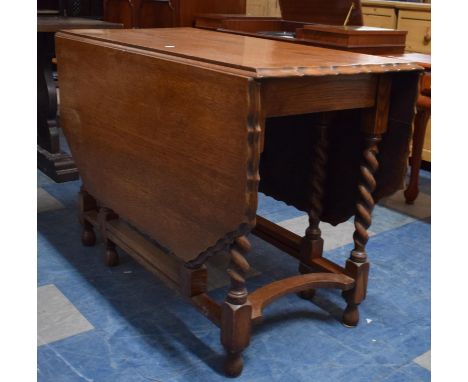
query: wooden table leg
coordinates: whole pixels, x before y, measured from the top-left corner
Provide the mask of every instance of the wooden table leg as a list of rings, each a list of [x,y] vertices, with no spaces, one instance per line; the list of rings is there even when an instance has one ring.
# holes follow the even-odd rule
[[[343,293],[347,306],[343,315],[343,325],[353,327],[359,323],[359,313],[358,306],[366,298],[369,270],[370,266],[365,248],[369,238],[368,230],[372,221],[372,212],[375,204],[372,194],[376,187],[376,181],[374,176],[379,164],[377,159],[378,147],[381,137],[387,130],[389,111],[392,77],[385,74],[380,76],[377,88],[376,101],[374,108],[363,111],[363,119],[362,130],[365,136],[365,146],[360,167],[360,180],[358,186],[358,194],[354,224],[355,230],[353,237],[354,245],[345,267],[347,275],[355,280],[354,288]]]
[[[93,226],[90,222],[85,219],[85,214],[90,211],[97,211],[97,203],[95,199],[87,192],[82,187],[79,193],[79,209],[80,213],[79,217],[82,228],[81,240],[83,245],[88,246],[94,246],[96,242],[96,237]]]
[[[380,140],[379,135],[369,135],[366,139],[366,146],[363,156],[363,161],[360,168],[361,172],[361,180],[358,187],[359,191],[359,195],[356,207],[356,213],[354,222],[355,230],[353,237],[354,243],[354,247],[346,264],[346,268],[347,274],[355,280],[355,286],[352,290],[342,293],[348,303],[343,315],[343,322],[346,326],[353,327],[357,325],[359,320],[359,315],[358,306],[366,297],[369,270],[370,266],[365,248],[369,238],[367,230],[371,224],[372,220],[371,214],[375,204],[373,199],[372,194],[376,186],[374,175],[378,167],[378,162],[376,156],[378,151],[377,145]]]
[[[250,344],[252,307],[248,299],[248,293],[245,284],[245,273],[249,270],[249,265],[244,256],[250,249],[250,244],[248,240],[244,235],[235,240],[230,250],[231,261],[228,269],[228,273],[231,279],[231,288],[221,309],[221,342],[227,352],[227,356],[225,364],[225,371],[226,375],[233,377],[240,375],[243,367],[242,351]]]
[[[313,259],[322,257],[324,243],[319,226],[321,213],[323,208],[322,202],[324,191],[324,184],[326,176],[327,150],[327,136],[328,120],[327,114],[322,114],[322,119],[317,127],[319,131],[318,139],[314,146],[314,159],[312,171],[309,181],[310,198],[309,203],[309,225],[301,242],[301,251],[300,253],[301,261],[299,265],[299,273],[306,274],[314,271],[312,263]],[[299,296],[306,299],[310,299],[315,295],[315,290],[309,290],[300,292]]]
[[[78,171],[74,162],[70,155],[60,150],[57,114],[57,97],[56,86],[53,79],[52,72],[52,59],[54,55],[54,33],[37,33],[37,89],[38,93],[37,102],[37,161],[39,169],[51,178],[57,182],[63,182],[78,179]]]
[[[106,230],[106,221],[118,219],[118,215],[110,209],[105,207],[101,207],[98,214],[98,218],[101,234],[104,240],[106,248],[105,253],[105,264],[110,267],[118,265],[119,261],[118,253],[117,252],[115,243],[109,239]]]
[[[411,167],[410,176],[410,180],[407,188],[404,192],[405,199],[407,204],[413,204],[419,193],[419,173],[421,165],[423,148],[427,124],[429,120],[431,112],[430,108],[423,107],[419,107],[415,118],[412,145],[412,151],[410,163]]]

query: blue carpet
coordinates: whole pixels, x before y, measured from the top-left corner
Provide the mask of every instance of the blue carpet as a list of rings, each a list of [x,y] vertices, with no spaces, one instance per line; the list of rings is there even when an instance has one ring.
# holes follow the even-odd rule
[[[104,266],[102,243],[90,248],[81,246],[76,204],[79,182],[56,184],[39,179],[38,184],[66,207],[38,214],[38,286],[54,284],[95,328],[89,331],[38,347],[38,381],[113,381],[211,381],[226,380],[221,369],[224,353],[219,340],[219,329],[127,255],[121,252],[121,264],[113,269]],[[395,220],[397,228],[382,224],[377,234],[370,239],[368,249],[371,265],[368,295],[361,307],[361,322],[357,328],[347,329],[341,325],[340,318],[345,304],[337,290],[319,290],[311,303],[290,294],[266,308],[264,323],[255,328],[250,346],[245,352],[245,369],[238,381],[360,381],[430,381],[430,372],[412,361],[430,349],[430,223],[412,219],[406,224],[392,211],[381,208],[379,220],[385,219],[386,210],[390,221]],[[253,248],[248,257],[249,262],[260,274],[247,280],[250,290],[276,279],[297,274],[297,261],[256,237],[251,237]],[[259,210],[261,215],[278,222],[302,215],[299,211],[262,195]],[[325,253],[330,259],[343,264],[351,249],[350,244]],[[219,302],[225,297],[227,287],[210,292]]]

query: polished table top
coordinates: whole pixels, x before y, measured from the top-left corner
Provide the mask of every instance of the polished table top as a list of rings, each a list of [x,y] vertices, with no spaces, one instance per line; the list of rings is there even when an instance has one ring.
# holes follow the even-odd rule
[[[192,28],[160,28],[156,29],[106,30],[80,30],[63,32],[106,42],[111,42],[143,50],[220,65],[246,71],[255,77],[283,77],[313,75],[348,74],[409,70],[421,69],[418,66],[405,60],[361,54],[335,50],[239,35],[220,33]]]
[[[122,24],[107,22],[99,20],[94,19],[74,17],[54,16],[37,16],[37,32],[57,32],[58,30],[69,29],[78,29],[107,28],[121,28],[124,26]]]
[[[426,69],[431,69],[431,55],[429,54],[416,53],[412,52],[408,52],[400,55],[394,55],[390,57],[392,57],[412,62],[416,63]]]

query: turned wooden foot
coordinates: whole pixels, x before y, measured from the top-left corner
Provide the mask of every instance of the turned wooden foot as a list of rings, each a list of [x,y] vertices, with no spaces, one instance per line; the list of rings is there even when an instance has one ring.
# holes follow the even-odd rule
[[[117,253],[115,244],[109,240],[107,240],[105,257],[105,261],[106,265],[111,267],[116,266],[118,265],[119,261],[118,253]]]
[[[358,305],[357,305],[353,303],[348,303],[343,314],[342,321],[343,325],[350,328],[355,327],[358,325],[359,319],[359,312]]]
[[[227,376],[231,377],[235,377],[241,374],[243,368],[242,351],[249,345],[251,333],[251,325],[252,307],[248,299],[248,294],[245,284],[245,273],[249,270],[249,265],[244,256],[250,249],[250,244],[245,235],[235,239],[230,251],[231,260],[227,271],[231,279],[231,287],[224,303],[221,308],[221,342],[227,352],[224,370]]]
[[[87,221],[84,216],[86,212],[93,211],[97,211],[97,204],[95,199],[89,194],[82,187],[79,193],[79,202],[80,218],[80,222],[82,226],[82,230],[81,239],[83,245],[87,246],[91,246],[95,245],[96,241],[96,236],[92,224]]]
[[[302,291],[297,293],[298,296],[303,299],[308,300],[312,300],[316,293],[316,289],[310,289],[308,290]],[[320,269],[314,269],[313,267],[307,266],[306,267],[303,263],[299,263],[299,273],[304,274],[320,272]]]
[[[99,209],[99,211],[97,219],[101,234],[104,240],[106,246],[105,255],[105,264],[108,266],[114,266],[118,265],[119,261],[118,255],[115,243],[110,240],[107,236],[107,232],[106,228],[107,222],[113,220],[118,219],[118,215],[114,213],[111,209],[103,207]]]
[[[239,376],[242,372],[243,368],[243,359],[241,353],[235,353],[231,354],[228,354],[225,361],[224,366],[224,371],[227,377],[235,377]]]
[[[82,244],[86,246],[94,246],[96,242],[96,236],[93,228],[91,224],[90,223],[85,221],[83,224],[83,227],[81,237]]]

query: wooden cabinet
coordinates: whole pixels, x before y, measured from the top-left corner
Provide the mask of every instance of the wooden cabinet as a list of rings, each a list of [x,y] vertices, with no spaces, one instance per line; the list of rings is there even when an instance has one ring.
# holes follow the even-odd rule
[[[365,26],[381,27],[382,28],[397,29],[397,15],[394,9],[390,8],[370,6],[363,6],[362,9]]]
[[[418,3],[395,1],[369,0],[362,0],[364,24],[370,26],[381,27],[408,31],[406,42],[406,50],[410,52],[414,52],[430,54],[431,50],[431,5],[426,3]]]
[[[392,1],[370,0],[362,0],[363,10],[364,25],[399,29],[407,31],[406,46],[406,51],[431,54],[431,5],[429,4]],[[431,121],[429,120],[426,130],[422,155],[422,159],[429,162],[431,161]]]
[[[277,0],[247,0],[247,8],[246,13],[250,16],[262,16],[281,17],[281,11]]]
[[[246,9],[246,5],[245,0],[225,0],[221,1],[217,0],[104,0],[104,19],[111,22],[122,23],[125,28],[144,28],[169,27],[192,26],[195,14],[200,13],[245,13]]]
[[[430,12],[423,11],[425,12],[410,10],[400,10],[398,13],[398,29],[408,31],[406,43],[406,47],[408,51],[430,54],[431,52],[431,17]]]

